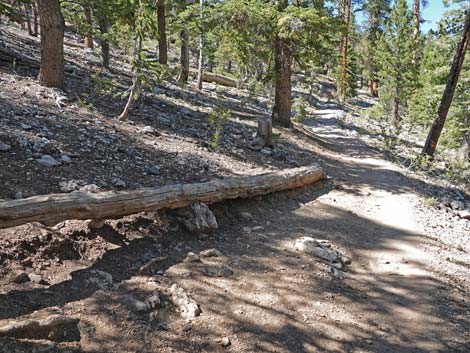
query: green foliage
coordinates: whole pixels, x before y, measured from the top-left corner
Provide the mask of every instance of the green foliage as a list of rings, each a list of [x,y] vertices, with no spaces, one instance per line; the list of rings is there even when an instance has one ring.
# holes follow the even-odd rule
[[[455,49],[461,35],[464,11],[460,10],[453,10],[447,14],[446,18],[439,24],[440,30],[428,35],[419,73],[418,81],[420,85],[410,104],[410,112],[406,120],[412,125],[429,127],[437,114],[437,110],[443,94],[450,68],[450,64],[455,54]],[[468,108],[470,104],[470,61],[467,55],[451,107],[447,117],[447,122],[440,140],[440,146],[456,149],[463,145],[470,134],[470,116]]]
[[[409,98],[416,86],[417,76],[416,78],[417,69],[416,64],[413,59],[413,55],[418,46],[413,35],[413,15],[407,4],[406,0],[397,0],[391,12],[389,20],[386,25],[385,31],[379,40],[377,54],[377,60],[379,65],[380,89],[379,98],[386,115],[391,116],[392,106],[396,99],[399,103],[399,116],[403,117],[406,111]]]
[[[302,97],[298,97],[296,98],[295,98],[292,105],[292,109],[294,113],[294,117],[293,120],[297,122],[303,122],[306,118],[307,120],[307,101]]]
[[[231,115],[230,110],[219,107],[217,107],[210,113],[208,118],[209,126],[212,128],[213,132],[212,140],[208,143],[212,148],[216,148],[220,145],[220,141],[223,133],[225,124],[229,119]]]

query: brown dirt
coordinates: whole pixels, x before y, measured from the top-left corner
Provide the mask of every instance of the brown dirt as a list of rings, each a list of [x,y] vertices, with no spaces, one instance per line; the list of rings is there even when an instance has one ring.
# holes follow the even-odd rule
[[[54,343],[44,340],[0,338],[0,352],[295,352],[459,352],[470,353],[470,277],[468,273],[470,245],[468,222],[460,222],[441,211],[422,206],[429,194],[449,191],[437,186],[429,187],[337,125],[338,107],[331,103],[325,110],[316,112],[317,119],[309,125],[312,135],[280,129],[276,147],[300,164],[319,162],[328,174],[328,179],[305,189],[246,200],[236,200],[211,206],[220,224],[220,230],[206,237],[182,230],[170,214],[145,214],[109,221],[103,229],[90,230],[84,221],[68,221],[52,228],[31,224],[0,231],[0,255],[2,283],[0,287],[0,319],[27,317],[36,311],[60,313],[80,319],[78,341]],[[106,189],[113,189],[111,178],[121,177],[129,188],[178,182],[189,182],[236,174],[244,175],[296,164],[286,158],[280,160],[246,148],[255,124],[253,118],[237,119],[236,115],[246,113],[236,90],[226,92],[234,116],[218,149],[214,150],[203,144],[210,137],[205,124],[207,111],[203,110],[194,122],[176,118],[173,126],[162,128],[154,118],[155,112],[134,111],[128,123],[116,123],[104,109],[91,112],[84,108],[57,108],[53,98],[36,97],[39,86],[31,79],[2,67],[2,127],[0,140],[12,144],[12,152],[0,154],[1,196],[5,198],[20,190],[29,195],[59,191],[58,180],[82,179]],[[70,164],[48,169],[27,160],[29,152],[16,144],[16,136],[23,133],[20,122],[33,125],[25,134],[39,134],[45,125],[54,132],[49,137],[65,151],[85,149]],[[316,258],[293,251],[291,243],[303,235],[330,240],[333,248],[352,259],[345,280],[331,276],[330,266]],[[172,85],[175,106],[162,108],[163,96],[148,96],[150,106],[160,106],[157,114],[176,114],[183,107],[202,108],[194,101],[213,98]],[[180,284],[199,304],[203,313],[190,322],[185,321],[170,302],[168,288],[174,283]],[[129,296],[143,301],[156,290],[161,291],[162,304],[157,311],[136,311],[129,302]],[[220,250],[224,256],[217,258],[202,258],[202,263],[183,261],[189,252],[197,253],[210,247]],[[6,279],[13,270],[42,275],[42,282],[12,283]],[[139,276],[139,268],[152,258],[166,256],[149,275]],[[162,174],[157,177],[143,174],[141,169],[146,162],[162,165]],[[153,137],[137,134],[144,125],[154,125],[161,136]],[[232,270],[219,277],[207,270],[226,267]],[[113,144],[102,144],[96,134],[115,137]],[[138,155],[119,152],[115,146],[138,149]],[[249,212],[254,220],[241,219],[240,212]],[[75,133],[80,127],[87,130],[81,140]],[[45,113],[24,115],[24,108]],[[220,340],[229,337],[230,345],[224,348]],[[68,84],[74,88],[78,81],[71,80]],[[94,150],[107,157],[101,160]],[[148,148],[156,140],[158,148]],[[447,237],[439,237],[445,227]],[[51,113],[56,117],[49,127]],[[263,114],[261,108],[250,113]]]

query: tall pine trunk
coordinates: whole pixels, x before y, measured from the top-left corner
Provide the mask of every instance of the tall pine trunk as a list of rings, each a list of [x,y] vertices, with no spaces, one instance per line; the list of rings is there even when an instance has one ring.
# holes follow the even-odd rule
[[[351,0],[344,0],[343,7],[343,18],[346,26],[345,31],[343,35],[341,47],[342,62],[341,67],[341,98],[344,103],[346,100],[347,78],[347,60],[349,41],[349,30],[351,11]]]
[[[181,41],[181,47],[180,62],[181,66],[179,80],[180,83],[186,83],[188,82],[189,72],[189,34],[187,29],[183,29],[180,33]]]
[[[165,2],[166,0],[157,0],[157,10],[158,32],[158,54],[159,64],[166,65],[168,61],[168,49],[167,45],[166,26]]]
[[[288,39],[282,39],[276,36],[274,43],[274,54],[275,94],[275,99],[272,114],[272,119],[273,123],[286,127],[291,127],[291,114],[292,96],[291,73],[291,54],[290,43]],[[288,6],[288,0],[279,0],[277,5],[278,11],[284,11]]]
[[[413,35],[414,41],[417,42],[419,38],[420,29],[421,13],[420,7],[421,1],[422,0],[414,0],[413,10],[414,24],[415,25]],[[417,64],[418,51],[417,53],[418,47],[416,44],[413,54],[413,58],[412,60],[413,64]]]
[[[437,116],[434,121],[426,140],[425,145],[422,151],[422,155],[427,155],[432,157],[434,154],[450,108],[458,81],[462,66],[464,61],[470,34],[470,12],[467,12],[462,38],[457,48],[450,71],[445,89],[438,109]]]
[[[204,59],[203,55],[204,43],[204,25],[203,8],[204,4],[203,3],[204,0],[200,0],[200,19],[201,31],[199,44],[199,48],[198,69],[197,83],[199,91],[200,90],[202,90],[203,82],[203,71]]]
[[[84,42],[85,49],[94,49],[93,35],[92,28],[92,10],[91,5],[88,3],[84,5],[84,13],[85,23],[87,27],[87,30],[85,38],[85,44]]]
[[[38,4],[40,17],[41,39],[41,62],[39,76],[39,82],[48,87],[55,87],[63,89],[65,83],[63,42],[65,25],[60,6],[59,0],[38,0]]]
[[[39,17],[37,4],[37,0],[33,0],[32,3],[33,24],[33,36],[37,37],[39,33],[39,22],[38,17]]]
[[[106,35],[108,32],[108,22],[105,16],[103,15],[99,15],[98,20],[99,27],[101,35],[102,35],[100,39],[101,50],[102,62],[103,66],[107,69],[109,69],[110,65],[110,48],[108,39],[106,39]]]
[[[30,12],[31,14],[31,5],[29,4],[24,4],[24,7],[25,19],[29,35],[34,36],[33,28],[32,26]]]
[[[273,123],[286,127],[291,127],[291,118],[290,120],[292,102],[291,93],[291,54],[288,40],[284,39],[276,38],[274,44],[275,60],[275,64],[274,68],[275,72],[275,98],[272,116]]]

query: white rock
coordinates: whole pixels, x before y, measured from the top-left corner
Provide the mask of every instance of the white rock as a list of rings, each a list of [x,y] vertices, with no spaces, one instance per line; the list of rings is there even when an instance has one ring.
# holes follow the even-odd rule
[[[0,142],[0,152],[7,152],[11,150],[11,146],[8,144],[7,144]]]
[[[44,155],[40,157],[42,158],[35,160],[39,163],[43,165],[50,166],[57,166],[61,164],[61,163],[49,155]]]
[[[72,162],[72,160],[69,156],[64,154],[64,155],[61,156],[61,161],[68,164]]]

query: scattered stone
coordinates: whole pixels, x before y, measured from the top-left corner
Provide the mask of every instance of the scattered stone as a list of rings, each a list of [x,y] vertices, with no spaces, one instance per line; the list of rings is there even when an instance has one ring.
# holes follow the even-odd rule
[[[57,148],[52,144],[50,140],[44,137],[34,137],[32,140],[32,150],[37,153],[46,154],[54,154],[57,150]]]
[[[64,192],[71,192],[79,189],[80,185],[83,182],[80,180],[68,180],[70,181],[65,181],[59,182],[59,186],[61,191]]]
[[[30,281],[29,277],[24,271],[20,270],[12,270],[5,276],[4,281],[4,282],[9,283],[13,283],[20,284],[25,283]]]
[[[191,320],[200,315],[202,312],[199,306],[184,290],[184,289],[176,284],[173,284],[170,288],[171,300],[174,305],[178,308],[180,312],[182,317],[187,320]]]
[[[470,220],[470,210],[466,209],[461,211],[460,212],[459,210],[458,215],[460,218]]]
[[[14,337],[21,339],[46,339],[54,341],[66,341],[79,340],[79,335],[77,326],[79,319],[56,314],[54,315],[47,314],[46,317],[18,319],[9,319],[0,321],[0,336]]]
[[[99,270],[92,270],[89,272],[93,275],[92,276],[88,278],[88,283],[95,285],[101,289],[109,289],[113,287],[113,279],[111,274],[107,272]]]
[[[262,226],[256,226],[250,229],[254,232],[259,232],[264,230],[264,227]]]
[[[18,144],[19,142],[20,147],[25,148],[28,146],[28,142],[29,142],[27,137],[25,136],[19,136],[17,139]]]
[[[145,134],[154,135],[158,135],[158,133],[156,129],[151,126],[146,126],[141,129],[141,133]]]
[[[37,283],[41,283],[43,279],[41,275],[32,273],[31,273],[27,276],[29,276],[29,279],[33,282]]]
[[[144,168],[145,173],[149,175],[159,175],[161,171],[161,167],[158,165],[146,165]]]
[[[245,221],[254,221],[254,219],[252,215],[250,213],[246,212],[240,212],[239,215],[240,218]]]
[[[0,152],[7,152],[11,150],[11,145],[0,142]]]
[[[96,193],[100,191],[100,187],[95,184],[88,184],[79,188],[79,191],[84,192],[92,193]]]
[[[22,199],[24,198],[24,194],[20,191],[16,192],[14,195],[14,199]]]
[[[311,237],[301,237],[295,241],[294,245],[294,249],[301,252],[312,254],[320,258],[329,262],[341,262],[340,255],[335,250],[331,249],[331,245],[327,242],[318,240]]]
[[[183,260],[183,262],[187,262],[185,263],[192,262],[201,262],[201,261],[198,255],[192,252],[188,252],[186,256]]]
[[[321,247],[317,247],[313,248],[312,253],[316,256],[330,262],[334,262],[339,260],[337,252],[331,249],[329,249]]]
[[[220,341],[221,346],[225,347],[229,347],[231,345],[231,341],[230,341],[229,337],[223,337]]]
[[[61,156],[61,161],[67,164],[69,164],[73,161],[72,160],[69,156],[64,154],[64,155]]]
[[[262,148],[260,152],[266,155],[270,155],[268,156],[272,155],[272,153],[271,149],[267,148]]]
[[[195,233],[205,233],[213,231],[218,229],[218,225],[217,220],[215,216],[208,206],[203,203],[199,202],[193,202],[190,206],[183,208],[178,209],[174,212],[180,220],[188,231]]]
[[[464,202],[457,200],[453,200],[450,204],[451,208],[454,210],[462,210],[466,207],[465,206]]]
[[[208,239],[209,237],[209,235],[204,233],[200,233],[198,234],[198,238],[200,241],[204,241]]]
[[[212,248],[200,252],[199,255],[203,257],[222,257],[223,255],[220,251],[214,248]]]
[[[251,228],[249,227],[243,227],[242,229],[244,233],[249,234],[251,233]]]
[[[40,157],[42,158],[35,160],[39,163],[43,165],[52,167],[53,166],[59,166],[61,163],[49,155],[44,155]]]
[[[347,277],[347,273],[338,269],[332,266],[330,270],[332,275],[336,278],[342,280],[346,278]]]
[[[112,182],[112,183],[115,187],[124,188],[126,187],[126,183],[121,179],[117,178],[113,178],[111,182]]]
[[[32,126],[27,124],[21,123],[20,126],[23,130],[31,130],[32,127],[30,127]]]

